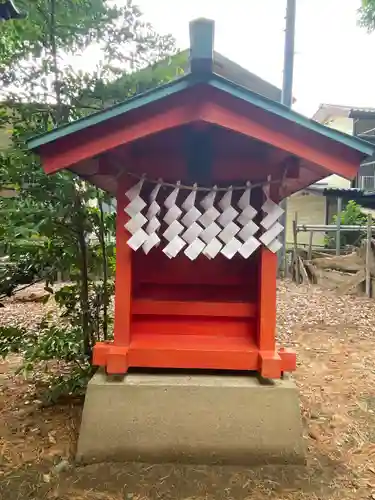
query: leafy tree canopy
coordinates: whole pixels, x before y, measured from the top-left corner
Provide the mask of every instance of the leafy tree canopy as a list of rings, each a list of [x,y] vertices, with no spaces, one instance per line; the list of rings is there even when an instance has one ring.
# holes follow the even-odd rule
[[[2,82],[2,97],[9,100],[47,102],[52,102],[79,105],[83,94],[87,99],[87,94],[98,87],[100,82],[104,84],[116,80],[119,76],[130,75],[135,70],[154,63],[172,53],[174,49],[173,39],[169,36],[159,36],[143,18],[139,9],[129,0],[120,8],[105,0],[19,0],[19,8],[28,11],[26,20],[4,22],[0,34],[0,71]],[[90,70],[81,70],[82,62],[92,61]],[[122,99],[128,98],[125,85]]]
[[[359,11],[359,21],[360,25],[366,28],[370,32],[374,31],[375,27],[375,0],[362,0],[361,7]]]

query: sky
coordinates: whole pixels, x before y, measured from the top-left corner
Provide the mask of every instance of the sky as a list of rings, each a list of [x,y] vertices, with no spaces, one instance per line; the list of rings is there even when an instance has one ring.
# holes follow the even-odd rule
[[[295,65],[293,93],[297,100],[293,108],[311,117],[322,103],[375,107],[375,66],[374,62],[375,36],[367,34],[366,30],[357,26],[357,11],[361,0],[296,0],[297,4],[295,47]],[[175,37],[178,47],[182,49],[189,47],[188,22],[196,17],[207,17],[215,20],[215,50],[223,54],[257,75],[281,87],[282,80],[286,0],[134,0],[144,13],[145,19],[153,24],[156,30],[163,34],[170,33]],[[124,0],[118,0],[120,5]]]

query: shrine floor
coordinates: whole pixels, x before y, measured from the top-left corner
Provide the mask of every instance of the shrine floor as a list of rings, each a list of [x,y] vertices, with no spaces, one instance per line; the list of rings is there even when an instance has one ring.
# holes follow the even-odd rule
[[[298,354],[298,366],[295,376],[300,394],[307,456],[307,466],[211,467],[190,465],[118,464],[99,464],[82,467],[72,467],[83,401],[66,401],[48,408],[40,408],[35,380],[26,381],[14,375],[14,369],[20,364],[17,356],[0,365],[0,500],[34,499],[77,500],[264,500],[268,499],[289,500],[329,500],[370,499],[375,497],[375,400],[374,395],[375,309],[373,300],[339,295],[318,287],[305,287],[283,282],[279,284],[278,297],[279,303],[278,334],[282,344],[295,348]],[[46,306],[28,303],[16,304],[12,301],[0,310],[0,324],[7,324],[38,321]]]

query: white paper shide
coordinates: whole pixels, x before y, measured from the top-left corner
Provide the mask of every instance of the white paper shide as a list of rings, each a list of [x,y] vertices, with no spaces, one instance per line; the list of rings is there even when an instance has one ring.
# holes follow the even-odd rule
[[[164,188],[169,190],[167,196],[163,196],[164,202],[158,202],[158,197],[163,185],[161,181],[155,185],[147,197],[141,196],[144,183],[143,178],[125,193],[129,202],[124,210],[130,218],[124,226],[131,236],[126,243],[135,251],[142,249],[147,254],[155,247],[162,245],[162,251],[171,259],[182,253],[192,261],[203,255],[210,260],[221,254],[231,260],[237,253],[247,260],[262,244],[275,253],[282,247],[278,238],[284,229],[279,220],[283,213],[279,205],[269,198],[268,189],[263,189],[266,199],[261,208],[261,219],[259,227],[254,221],[258,214],[257,210],[250,204],[251,192],[251,184],[247,183],[240,195],[236,196],[237,202],[233,202],[234,194],[232,185],[223,191],[214,187],[197,202],[198,190],[196,185],[190,190],[180,187],[180,182],[173,188]]]

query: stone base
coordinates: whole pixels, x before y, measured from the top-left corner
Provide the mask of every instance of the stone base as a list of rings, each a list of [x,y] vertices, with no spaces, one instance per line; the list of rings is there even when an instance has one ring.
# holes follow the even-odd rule
[[[260,381],[257,377],[248,375],[160,374],[130,373],[117,382],[99,370],[89,382],[83,414],[76,459],[85,463],[100,461],[137,461],[158,463],[169,462],[182,462],[214,464],[304,463],[304,451],[298,392],[292,380]]]

